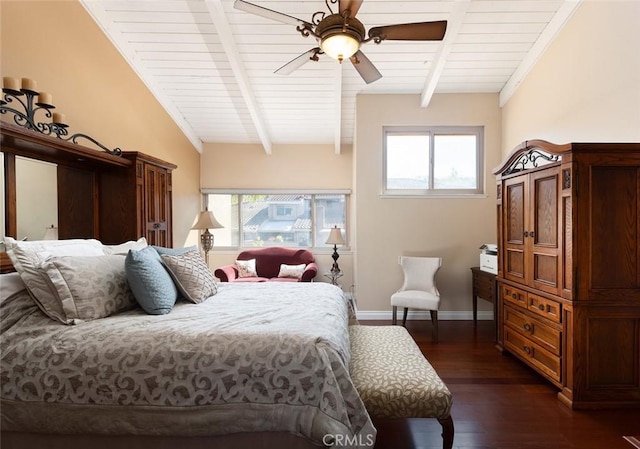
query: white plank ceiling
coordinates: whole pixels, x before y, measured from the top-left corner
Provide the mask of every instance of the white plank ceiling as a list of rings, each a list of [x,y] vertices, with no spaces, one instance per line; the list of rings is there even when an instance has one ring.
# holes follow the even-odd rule
[[[383,41],[379,46],[370,41],[361,48],[384,77],[367,86],[349,62],[341,64],[323,54],[318,62],[311,61],[288,76],[274,74],[275,70],[302,53],[318,45],[314,38],[300,36],[295,27],[234,9],[232,0],[81,0],[87,10],[199,151],[203,142],[260,143],[268,154],[274,144],[297,144],[312,143],[333,144],[337,153],[342,145],[353,143],[356,95],[360,93],[420,93],[423,107],[427,107],[433,93],[456,92],[500,92],[500,100],[503,105],[573,12],[581,0],[455,0],[399,1],[365,0],[357,16],[367,29],[375,26],[425,21],[448,20],[448,30],[442,42]],[[328,10],[324,0],[250,0],[255,4],[311,22],[313,12]]]

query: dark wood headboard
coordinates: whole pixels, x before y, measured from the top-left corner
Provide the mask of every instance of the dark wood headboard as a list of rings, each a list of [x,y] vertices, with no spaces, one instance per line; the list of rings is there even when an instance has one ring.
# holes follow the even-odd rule
[[[105,171],[129,169],[134,165],[131,160],[40,133],[7,122],[0,122],[0,149],[4,154],[5,234],[15,238],[17,234],[16,171],[15,157],[19,156],[57,164],[58,192],[58,208],[66,212],[58,217],[62,235],[86,238],[98,237],[97,220],[100,194],[96,180],[98,174]],[[0,272],[13,271],[13,267],[6,253],[0,252]]]

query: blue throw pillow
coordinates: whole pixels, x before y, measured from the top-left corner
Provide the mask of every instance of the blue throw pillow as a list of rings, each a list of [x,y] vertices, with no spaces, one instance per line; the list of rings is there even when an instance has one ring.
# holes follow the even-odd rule
[[[127,280],[136,300],[148,314],[161,315],[170,313],[178,297],[178,291],[171,277],[164,267],[160,255],[153,247],[149,246],[139,250],[130,250],[125,259],[125,268]]]
[[[168,248],[159,246],[151,245],[157,252],[161,256],[163,255],[178,256],[182,255],[190,251],[199,251],[195,245],[189,247],[179,248]]]

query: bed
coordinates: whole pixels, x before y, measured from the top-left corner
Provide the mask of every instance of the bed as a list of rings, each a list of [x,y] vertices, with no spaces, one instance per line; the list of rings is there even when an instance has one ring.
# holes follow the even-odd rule
[[[61,447],[152,447],[257,447],[371,447],[377,433],[349,377],[349,305],[340,288],[324,283],[284,283],[218,284],[216,294],[198,304],[178,300],[170,314],[151,316],[138,307],[102,318],[71,325],[56,322],[42,312],[15,273],[1,275],[2,295],[0,306],[1,333],[0,362],[2,447],[33,447],[45,440],[52,448],[57,440]]]

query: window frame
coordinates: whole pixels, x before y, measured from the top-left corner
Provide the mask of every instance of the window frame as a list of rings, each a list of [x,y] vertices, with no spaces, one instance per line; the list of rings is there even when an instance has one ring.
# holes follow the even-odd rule
[[[390,198],[409,197],[413,198],[418,197],[428,198],[441,197],[451,198],[462,197],[486,197],[484,173],[485,169],[484,152],[484,126],[383,126],[382,185],[380,196]],[[388,135],[429,136],[429,160],[428,185],[427,189],[388,189],[387,184],[387,140]],[[476,137],[476,188],[470,189],[448,189],[434,188],[434,176],[435,138],[439,135],[455,135],[459,136],[472,135]]]
[[[231,189],[201,188],[202,206],[202,211],[208,207],[208,194],[222,195],[306,195],[311,197],[311,220],[312,226],[310,230],[310,235],[313,245],[306,247],[299,247],[320,253],[332,249],[332,245],[326,245],[322,243],[321,246],[317,246],[316,237],[316,206],[315,197],[321,195],[344,195],[345,199],[345,222],[342,231],[346,243],[341,248],[346,251],[350,251],[350,235],[349,228],[350,202],[351,190],[347,189],[330,189],[332,190],[318,189],[311,190],[305,189]],[[215,245],[215,239],[213,249],[223,251],[227,250],[238,251],[254,248],[254,246],[244,246],[244,241],[242,229],[243,217],[242,212],[242,208],[239,208],[237,225],[239,230],[239,246],[221,246]],[[213,229],[209,232],[216,233]]]

